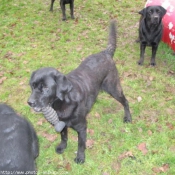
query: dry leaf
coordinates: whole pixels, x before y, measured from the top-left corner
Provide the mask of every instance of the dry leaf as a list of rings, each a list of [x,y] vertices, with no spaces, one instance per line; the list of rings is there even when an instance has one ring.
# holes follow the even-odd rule
[[[142,100],[143,99],[139,96],[140,97],[137,97],[138,102],[141,102]]]
[[[0,84],[1,84],[8,78],[6,77],[2,77],[0,80]]]
[[[147,154],[148,150],[147,151],[146,143],[142,143],[138,145],[138,149],[145,155]]]
[[[121,162],[119,161],[114,162],[112,165],[112,167],[115,171],[117,175],[120,171],[121,167]]]
[[[100,119],[101,118],[100,114],[96,112],[95,115],[96,118]]]
[[[119,161],[120,161],[127,157],[134,157],[133,153],[131,152],[133,151],[129,151],[125,152],[118,156],[120,157],[118,157]]]
[[[52,142],[56,140],[57,136],[56,134],[50,134],[46,132],[40,132],[39,134],[48,140]]]
[[[164,173],[168,171],[169,169],[169,165],[167,164],[165,164],[161,167],[156,167],[152,168],[152,171],[156,173],[162,173],[163,172]]]
[[[149,131],[147,132],[150,137],[152,135],[152,131],[151,130],[147,130]]]
[[[90,129],[87,129],[87,133],[89,133],[92,137],[94,134],[94,130]]]
[[[86,142],[86,147],[90,149],[92,148],[94,144],[94,140],[90,139],[89,138]]]
[[[66,171],[71,171],[72,170],[70,162],[69,164],[68,162],[65,166]]]

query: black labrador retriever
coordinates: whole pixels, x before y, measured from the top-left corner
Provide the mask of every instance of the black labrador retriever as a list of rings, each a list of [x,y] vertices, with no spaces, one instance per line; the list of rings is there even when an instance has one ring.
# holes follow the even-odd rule
[[[158,46],[159,43],[162,37],[163,28],[162,21],[163,16],[166,14],[166,10],[161,6],[148,6],[140,11],[140,12],[138,13],[142,15],[140,20],[139,33],[140,51],[140,59],[138,62],[139,65],[142,65],[144,61],[144,55],[146,46],[151,46],[152,48],[152,55],[150,65],[154,66],[156,65],[155,58]]]
[[[74,0],[60,0],[60,5],[62,12],[63,18],[62,19],[63,21],[66,20],[66,10],[65,6],[66,4],[70,4],[70,10],[71,18],[74,19]],[[51,0],[50,12],[51,11],[53,11],[53,5],[55,0]]]
[[[38,141],[37,136],[31,124],[26,120],[17,114],[15,112],[11,107],[5,104],[0,104],[0,172],[18,172],[22,174],[36,174],[35,159],[38,155],[39,154]]]
[[[107,48],[99,53],[91,55],[84,60],[77,69],[72,71],[66,75],[64,75],[55,69],[50,67],[42,68],[35,71],[31,74],[30,84],[32,91],[31,95],[28,100],[28,103],[35,111],[40,112],[45,106],[51,105],[57,112],[58,116],[60,120],[65,122],[66,126],[61,133],[61,142],[56,149],[57,153],[62,153],[67,146],[68,132],[67,128],[70,127],[77,131],[78,135],[78,149],[77,156],[75,159],[75,163],[84,163],[85,159],[86,134],[87,124],[86,117],[95,101],[100,90],[106,91],[108,93],[122,104],[124,108],[124,122],[131,122],[131,116],[129,108],[128,102],[123,93],[115,63],[113,60],[113,56],[116,48],[116,25],[114,20],[111,23]]]

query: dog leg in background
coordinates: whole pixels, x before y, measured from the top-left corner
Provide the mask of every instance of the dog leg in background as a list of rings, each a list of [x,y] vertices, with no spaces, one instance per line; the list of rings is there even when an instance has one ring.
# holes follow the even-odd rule
[[[51,11],[53,11],[53,5],[55,0],[51,0],[50,12]]]
[[[66,10],[65,3],[62,1],[60,1],[60,5],[62,12],[62,16],[63,14],[62,20],[65,21],[66,19]]]
[[[140,60],[138,61],[138,65],[143,65],[144,60],[144,56],[146,45],[147,44],[142,44],[140,40]]]
[[[74,19],[74,1],[70,2],[70,14],[72,19]]]
[[[156,65],[155,58],[158,47],[158,45],[156,45],[154,46],[153,44],[152,49],[152,55],[150,64],[151,66],[155,66]]]

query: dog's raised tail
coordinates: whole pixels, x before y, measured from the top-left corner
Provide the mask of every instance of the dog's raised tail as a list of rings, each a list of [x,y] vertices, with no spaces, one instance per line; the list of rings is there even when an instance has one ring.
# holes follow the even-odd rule
[[[115,52],[116,48],[116,44],[117,32],[116,24],[116,20],[111,20],[110,24],[109,33],[108,44],[106,50],[109,55],[113,58],[113,56]]]

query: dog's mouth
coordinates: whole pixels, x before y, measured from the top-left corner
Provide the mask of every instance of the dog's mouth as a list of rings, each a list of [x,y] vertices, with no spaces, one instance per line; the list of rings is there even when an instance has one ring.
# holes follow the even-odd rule
[[[37,113],[41,113],[43,108],[46,108],[44,107],[32,107],[33,110]],[[50,103],[46,106],[48,107],[49,106],[50,108],[51,104]]]
[[[31,108],[36,112],[39,113],[42,111],[42,108],[36,107]]]

